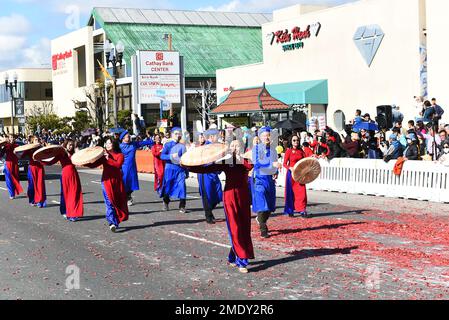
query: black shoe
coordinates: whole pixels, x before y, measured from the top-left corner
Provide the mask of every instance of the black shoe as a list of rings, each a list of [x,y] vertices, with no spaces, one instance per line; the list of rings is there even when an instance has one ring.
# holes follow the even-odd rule
[[[163,212],[164,210],[165,212],[169,211],[169,205],[168,204],[164,204],[163,208]]]
[[[214,217],[213,216],[210,216],[206,217],[206,222],[209,224],[215,224],[216,222]]]
[[[261,237],[264,238],[268,238],[270,237],[268,231],[269,230],[263,229],[265,230],[261,230]]]
[[[294,218],[295,217],[294,214],[290,214],[288,215],[290,218]]]

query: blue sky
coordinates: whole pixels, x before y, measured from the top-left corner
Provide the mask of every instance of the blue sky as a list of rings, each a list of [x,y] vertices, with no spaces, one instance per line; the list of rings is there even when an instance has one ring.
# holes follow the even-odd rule
[[[300,3],[301,0],[196,0],[189,1],[180,0],[52,0],[1,0],[0,7],[0,71],[17,67],[50,67],[50,40],[70,32],[78,27],[82,27],[86,25],[91,9],[96,6],[178,9],[191,10],[206,10],[252,12],[266,12],[270,14],[273,10]],[[303,3],[312,4],[328,4],[337,5],[354,0],[304,0]]]

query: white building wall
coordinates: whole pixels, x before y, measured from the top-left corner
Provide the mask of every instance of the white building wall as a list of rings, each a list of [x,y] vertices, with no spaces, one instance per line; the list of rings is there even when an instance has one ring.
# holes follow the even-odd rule
[[[420,22],[424,13],[420,9],[420,0],[365,0],[345,5],[298,15],[293,19],[271,22],[262,26],[264,58],[264,64],[245,66],[221,70],[217,71],[217,87],[219,99],[228,93],[223,90],[230,87],[241,88],[260,85],[264,82],[269,84],[328,79],[329,90],[328,123],[333,127],[333,115],[335,111],[342,110],[348,119],[352,118],[356,108],[368,113],[375,117],[377,105],[392,104],[400,105],[406,119],[416,117],[413,96],[420,93],[420,56],[419,52],[420,40]],[[373,24],[379,25],[386,34],[371,67],[368,67],[355,44],[353,38],[358,27]],[[283,52],[281,44],[270,45],[272,32],[297,27],[304,28],[319,21],[322,26],[319,35],[304,40],[304,49]]]
[[[445,0],[427,0],[427,37],[428,59],[428,88],[429,98],[435,97],[440,105],[446,110],[442,120],[446,123],[449,123],[449,64],[448,60],[449,54],[449,45],[447,41],[449,29],[449,19],[446,17],[449,12],[449,1]]]
[[[16,73],[18,78],[18,82],[52,82],[52,74],[51,69],[33,68],[22,68],[18,69],[7,70],[0,72],[0,77],[1,81],[4,81],[4,74],[7,72],[11,79],[12,79],[13,74]],[[0,103],[0,118],[7,118],[8,122],[11,115],[11,102],[9,101],[4,103]],[[42,101],[25,101],[25,113],[32,107],[36,104],[38,105],[42,103]]]
[[[51,41],[51,47],[52,57],[57,54],[61,54],[72,51],[72,57],[60,61],[57,69],[52,71],[54,103],[55,112],[61,117],[68,116],[74,116],[76,109],[73,100],[84,102],[87,100],[84,92],[86,88],[94,84],[95,80],[94,65],[93,27],[86,27],[70,33]],[[86,61],[86,87],[78,87],[78,72],[77,59],[75,49],[85,45]]]

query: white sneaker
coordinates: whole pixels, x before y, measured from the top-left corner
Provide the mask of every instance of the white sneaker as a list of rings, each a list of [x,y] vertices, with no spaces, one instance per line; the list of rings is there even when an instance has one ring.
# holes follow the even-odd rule
[[[116,231],[116,226],[115,225],[111,225],[110,228],[110,229],[114,234]]]
[[[128,199],[128,205],[129,207],[134,205],[134,201],[132,197],[129,201]]]
[[[64,219],[68,220],[67,219],[67,215],[65,214],[63,215]]]
[[[14,197],[9,197],[10,200],[14,200],[16,198]]]

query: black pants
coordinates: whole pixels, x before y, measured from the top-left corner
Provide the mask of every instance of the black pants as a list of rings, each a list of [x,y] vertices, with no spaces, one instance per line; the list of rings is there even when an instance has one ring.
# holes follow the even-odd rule
[[[130,200],[132,199],[132,193],[134,192],[130,191],[132,192],[128,192],[127,195],[127,199]]]
[[[258,220],[260,225],[260,229],[263,230],[268,230],[268,228],[266,224],[270,217],[271,213],[272,212],[259,212],[258,215]]]
[[[212,210],[208,209],[207,210],[206,208],[205,213],[206,218],[210,217],[214,217],[213,214]]]
[[[180,203],[179,207],[180,209],[183,208],[185,209],[186,207],[186,199],[180,199]],[[168,204],[170,203],[170,198],[168,196],[164,196],[163,200],[165,204],[169,205]]]

